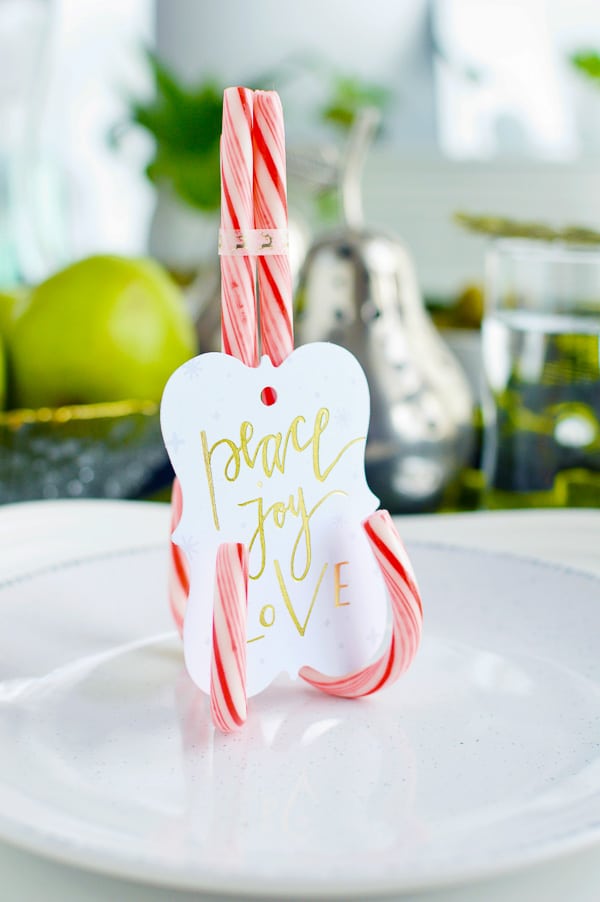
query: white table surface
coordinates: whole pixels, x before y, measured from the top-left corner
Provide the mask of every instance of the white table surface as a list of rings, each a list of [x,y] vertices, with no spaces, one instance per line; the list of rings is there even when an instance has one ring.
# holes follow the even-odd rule
[[[507,551],[559,563],[600,574],[600,511],[568,510],[482,513],[408,517],[399,519],[400,532],[405,539],[425,539],[474,548]],[[124,900],[128,902],[179,902],[196,899],[206,902],[217,897],[144,886],[90,873],[49,861],[0,843],[0,901],[7,902],[97,902],[101,900]],[[596,902],[600,897],[600,846],[492,880],[418,895],[420,902],[491,902],[515,900],[525,902]],[[168,535],[168,510],[166,506],[146,504],[141,532],[138,504],[119,505],[117,514],[114,502],[64,502],[61,535],[66,528],[72,535],[68,557],[121,547],[125,535],[129,547],[146,545]],[[42,502],[0,508],[0,550],[9,535],[14,548],[15,536],[22,536],[21,550],[9,560],[0,559],[0,579],[30,569],[28,546],[37,523],[44,532],[45,508]],[[43,560],[36,560],[37,566],[59,562],[62,551],[47,543]],[[94,517],[94,546],[90,547],[85,520]],[[135,521],[137,532],[133,535],[131,526]]]

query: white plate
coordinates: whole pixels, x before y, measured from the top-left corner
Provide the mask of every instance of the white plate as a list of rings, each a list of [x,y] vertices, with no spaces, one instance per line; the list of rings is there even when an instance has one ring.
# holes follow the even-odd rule
[[[166,548],[161,535],[144,548],[134,536],[148,526],[147,507],[111,505],[97,516],[123,509],[111,541],[105,528],[97,552],[69,553],[75,535],[76,515],[36,520],[29,549],[30,565],[0,587],[0,837],[49,856],[114,874],[180,887],[257,894],[370,894],[460,882],[533,862],[600,840],[600,665],[599,661],[600,579],[513,556],[416,543],[410,546],[424,596],[427,632],[413,669],[392,689],[362,703],[333,700],[285,679],[254,700],[245,730],[229,738],[213,733],[205,699],[194,692],[183,671],[181,648],[170,626],[165,597]],[[83,513],[82,536],[93,522],[94,506],[72,507]],[[45,550],[51,534],[57,564],[50,564]]]

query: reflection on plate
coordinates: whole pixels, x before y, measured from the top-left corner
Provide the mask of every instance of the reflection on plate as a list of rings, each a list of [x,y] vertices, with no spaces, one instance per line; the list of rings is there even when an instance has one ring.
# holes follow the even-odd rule
[[[0,837],[51,856],[108,872],[171,885],[235,892],[348,894],[423,887],[464,880],[540,859],[600,839],[600,756],[599,752],[600,668],[597,651],[600,581],[593,577],[513,557],[413,543],[411,550],[425,601],[426,629],[423,647],[410,673],[390,690],[362,703],[335,700],[284,678],[252,702],[247,729],[229,738],[213,733],[205,698],[198,694],[183,671],[181,648],[170,624],[164,595],[166,550],[160,542],[156,547],[121,549],[31,572],[0,588]]]

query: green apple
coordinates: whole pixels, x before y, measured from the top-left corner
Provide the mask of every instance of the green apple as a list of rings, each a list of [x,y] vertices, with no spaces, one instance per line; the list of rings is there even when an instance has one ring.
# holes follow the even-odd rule
[[[21,315],[27,305],[30,294],[30,288],[23,286],[16,286],[16,287],[0,291],[0,335],[5,336],[9,335],[17,318]]]
[[[76,263],[56,274],[33,290],[27,306],[15,322],[8,341],[15,406],[34,407],[131,399],[159,400],[166,380],[176,368],[196,352],[196,340],[192,322],[185,309],[181,293],[164,270],[156,262],[145,259],[127,259],[115,256],[94,256]]]
[[[4,344],[0,333],[0,411],[4,409],[6,398],[6,364],[4,350]]]

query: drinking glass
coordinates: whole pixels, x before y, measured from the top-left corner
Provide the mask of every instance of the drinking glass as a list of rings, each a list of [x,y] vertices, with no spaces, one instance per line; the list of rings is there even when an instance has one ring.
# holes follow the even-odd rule
[[[502,239],[491,244],[486,261],[486,310],[482,330],[483,365],[485,384],[483,407],[484,428],[483,466],[486,482],[484,505],[488,507],[600,506],[600,248],[567,246],[562,244]]]

